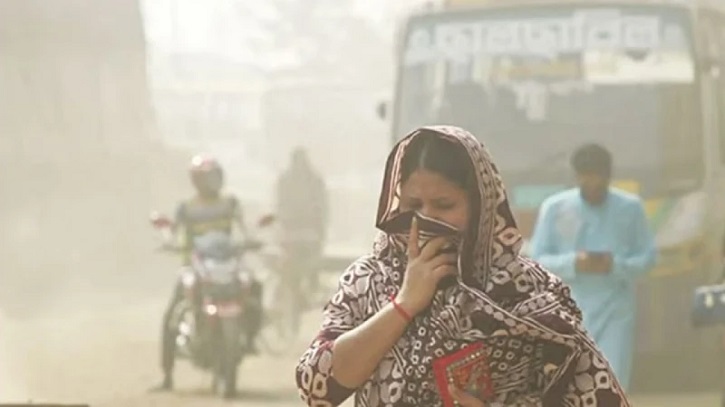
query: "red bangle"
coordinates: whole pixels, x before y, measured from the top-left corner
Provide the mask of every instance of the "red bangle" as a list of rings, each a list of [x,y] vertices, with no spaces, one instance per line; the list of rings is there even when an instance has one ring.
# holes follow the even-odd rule
[[[413,321],[413,319],[409,313],[398,303],[395,296],[391,294],[390,299],[390,300],[396,311],[409,323]]]

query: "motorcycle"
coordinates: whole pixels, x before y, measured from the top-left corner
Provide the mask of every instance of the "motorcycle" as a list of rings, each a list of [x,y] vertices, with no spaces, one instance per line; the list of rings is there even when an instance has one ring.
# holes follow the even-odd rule
[[[212,231],[196,238],[192,243],[191,266],[182,271],[183,299],[174,307],[170,320],[171,328],[176,334],[176,356],[190,361],[193,365],[212,374],[212,388],[214,392],[228,398],[235,396],[238,369],[249,348],[245,327],[260,302],[261,289],[251,270],[244,262],[245,255],[261,249],[263,244],[253,241],[238,244],[226,233]],[[180,253],[184,248],[169,243],[173,238],[173,221],[158,213],[151,213],[151,225],[162,234],[165,243],[161,250]],[[271,214],[258,220],[257,226],[264,229],[275,221]]]

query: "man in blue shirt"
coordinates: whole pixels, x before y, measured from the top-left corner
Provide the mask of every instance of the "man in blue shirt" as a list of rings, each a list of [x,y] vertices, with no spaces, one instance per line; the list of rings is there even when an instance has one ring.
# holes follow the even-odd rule
[[[576,173],[578,188],[561,192],[547,199],[541,206],[530,247],[532,257],[570,285],[573,296],[583,312],[585,327],[606,356],[623,388],[628,389],[630,382],[633,353],[636,305],[635,296],[635,281],[653,268],[656,260],[656,251],[653,237],[650,231],[642,202],[637,196],[610,186],[612,170],[612,157],[608,150],[596,144],[589,144],[579,148],[572,157],[572,165]]]

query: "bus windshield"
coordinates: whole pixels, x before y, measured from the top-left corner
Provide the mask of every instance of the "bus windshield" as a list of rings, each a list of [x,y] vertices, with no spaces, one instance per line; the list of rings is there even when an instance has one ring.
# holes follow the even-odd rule
[[[571,178],[566,164],[569,152],[581,144],[592,141],[603,144],[613,152],[618,177],[638,180],[647,195],[699,187],[704,172],[702,136],[690,18],[685,9],[648,6],[568,6],[508,7],[414,17],[409,24],[402,52],[395,130],[398,137],[421,125],[437,123],[457,124],[471,131],[485,141],[509,183],[568,183]],[[539,163],[545,157],[555,157],[548,162]]]

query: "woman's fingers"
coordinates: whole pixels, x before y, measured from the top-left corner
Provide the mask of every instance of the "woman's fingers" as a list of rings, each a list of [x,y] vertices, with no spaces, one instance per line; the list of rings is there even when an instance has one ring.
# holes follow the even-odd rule
[[[415,259],[420,255],[419,240],[419,235],[418,237],[419,232],[417,218],[414,217],[412,221],[411,226],[410,232],[408,240],[408,253],[409,261]]]
[[[439,281],[443,278],[450,275],[457,275],[457,267],[452,265],[445,264],[437,267],[433,270],[435,281]]]
[[[459,403],[463,407],[486,407],[485,403],[452,385],[450,385],[448,390],[453,399]]]
[[[429,241],[423,248],[420,252],[421,260],[428,261],[436,257],[445,246],[450,243],[450,238],[444,237],[436,237]]]
[[[458,255],[451,253],[444,253],[436,256],[427,263],[431,266],[429,267],[434,270],[440,266],[444,265],[457,266]]]

